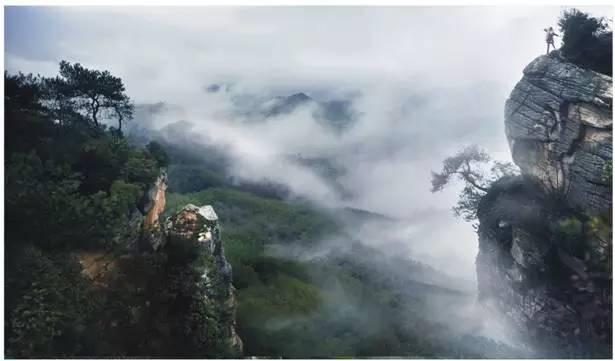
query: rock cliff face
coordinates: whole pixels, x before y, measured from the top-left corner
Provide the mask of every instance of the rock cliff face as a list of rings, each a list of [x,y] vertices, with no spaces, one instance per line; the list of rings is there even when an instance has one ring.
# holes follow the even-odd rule
[[[535,176],[542,181],[545,187],[567,193],[567,197],[572,204],[586,210],[602,211],[610,209],[612,202],[612,194],[609,182],[604,176],[607,163],[612,160],[612,77],[589,70],[583,69],[562,59],[556,51],[550,54],[538,57],[525,68],[523,77],[513,90],[505,106],[505,117],[506,133],[514,160],[524,173]]]
[[[235,356],[242,353],[242,343],[235,330],[235,301],[231,267],[224,255],[224,249],[220,235],[220,229],[217,216],[213,208],[208,205],[200,207],[188,203],[180,212],[167,220],[164,228],[168,246],[174,248],[197,247],[198,257],[194,266],[201,275],[198,287],[202,290],[205,296],[202,301],[205,307],[211,310],[208,314],[209,319],[221,333],[218,337],[223,338],[222,343],[230,346]]]
[[[612,161],[612,81],[610,77],[580,68],[563,60],[555,53],[537,58],[526,67],[523,78],[513,90],[505,108],[506,132],[514,161],[521,168],[522,176],[504,178],[495,183],[479,204],[479,253],[476,260],[479,297],[483,303],[508,316],[517,326],[527,345],[538,352],[559,356],[610,357],[612,340],[612,223],[600,232],[593,222],[597,214],[609,214],[612,206],[612,189],[605,174]]]
[[[166,206],[167,175],[163,170],[143,198],[140,207],[132,212],[129,224],[117,238],[119,249],[115,252],[81,252],[77,256],[83,268],[83,273],[103,296],[122,304],[121,310],[130,310],[129,316],[122,316],[121,312],[100,324],[118,333],[138,332],[148,335],[141,343],[131,343],[129,348],[134,356],[221,358],[226,357],[239,357],[242,353],[242,343],[235,331],[235,301],[231,267],[225,257],[218,218],[212,206],[199,207],[189,204],[177,213],[163,221],[161,218]],[[126,318],[131,319],[126,324],[120,321]],[[122,344],[125,340],[118,340],[116,344]]]
[[[122,250],[128,252],[140,252],[144,251],[155,250],[161,245],[162,240],[159,218],[166,206],[166,192],[168,181],[167,173],[165,169],[161,169],[160,173],[154,182],[139,202],[139,205],[130,211],[129,219],[125,227],[114,236],[114,243]]]
[[[140,239],[140,250],[156,250],[162,246],[165,240],[163,235],[159,217],[164,212],[166,204],[166,192],[168,181],[166,171],[162,171],[152,186],[148,191],[146,195],[142,211],[144,216],[142,221]]]

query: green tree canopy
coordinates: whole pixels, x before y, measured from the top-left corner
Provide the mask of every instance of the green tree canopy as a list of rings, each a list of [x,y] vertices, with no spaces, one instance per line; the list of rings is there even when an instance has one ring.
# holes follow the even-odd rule
[[[605,18],[601,18],[593,17],[588,14],[573,8],[563,12],[558,22],[560,30],[563,34],[561,52],[564,57],[576,64],[608,75],[612,75],[612,32]]]
[[[151,141],[146,147],[146,148],[150,154],[156,161],[160,167],[167,167],[169,163],[169,157],[163,146],[159,143],[155,141]]]
[[[118,123],[118,131],[121,132],[123,122],[133,118],[134,106],[125,92],[125,87],[121,79],[112,75],[107,71],[92,70],[85,68],[79,63],[72,64],[66,61],[60,61],[60,76],[48,81],[48,85],[55,92],[60,94],[59,98],[64,100],[64,105],[72,106],[84,113],[99,127],[100,118],[103,114],[110,118],[115,118]]]

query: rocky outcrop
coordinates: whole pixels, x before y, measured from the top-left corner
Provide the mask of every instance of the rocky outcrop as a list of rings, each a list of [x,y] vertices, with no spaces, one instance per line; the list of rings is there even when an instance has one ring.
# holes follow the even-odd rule
[[[609,356],[612,327],[612,293],[610,269],[610,258],[590,255],[587,246],[580,250],[571,246],[558,229],[567,218],[553,213],[545,199],[545,194],[539,185],[531,182],[521,176],[505,178],[495,183],[487,195],[481,200],[478,215],[480,222],[478,230],[479,240],[479,253],[476,260],[479,297],[484,304],[507,316],[518,326],[518,333],[529,347],[550,356]],[[593,249],[597,241],[596,234],[581,234],[573,241],[583,242]]]
[[[197,286],[203,293],[205,297],[202,301],[205,307],[209,309],[208,316],[221,332],[218,336],[224,344],[228,344],[233,351],[232,354],[239,355],[242,351],[242,343],[235,330],[235,301],[231,267],[224,254],[224,249],[220,234],[220,228],[217,215],[212,207],[208,205],[200,207],[189,204],[165,222],[165,234],[169,248],[182,249],[194,247],[197,249],[197,259],[193,263],[201,279]]]
[[[138,206],[132,211],[125,229],[117,236],[118,248],[112,251],[82,252],[76,255],[82,267],[82,274],[90,280],[102,299],[108,299],[114,305],[121,302],[121,311],[116,311],[100,327],[123,333],[138,332],[148,335],[144,339],[130,345],[133,356],[220,358],[241,356],[243,345],[235,330],[235,300],[231,267],[225,256],[217,215],[211,206],[199,207],[189,204],[166,220],[162,219],[166,204],[167,174],[163,169]]]
[[[539,178],[548,190],[562,192],[572,204],[585,210],[602,211],[610,209],[612,202],[611,189],[605,173],[612,158],[612,77],[579,67],[562,59],[556,51],[550,54],[538,57],[525,68],[523,77],[514,88],[505,106],[505,117],[506,133],[514,160],[524,173]]]
[[[166,191],[168,184],[167,173],[163,169],[160,174],[152,186],[148,191],[145,197],[141,211],[143,215],[140,237],[140,250],[151,250],[155,251],[163,245],[165,240],[159,218],[164,211],[166,206]]]
[[[217,349],[214,354],[236,356],[242,353],[242,343],[235,331],[235,301],[231,267],[225,256],[217,215],[210,205],[199,207],[189,204],[162,223],[160,218],[165,210],[166,204],[167,173],[163,170],[145,196],[140,211],[143,214],[139,244],[139,251],[162,253],[169,259],[176,258],[186,263],[181,266],[191,273],[200,274],[200,280],[195,284],[186,288],[195,290],[194,298],[202,294],[204,299],[198,301],[195,312],[202,312],[207,315],[203,325],[195,325],[195,330],[205,329],[209,336],[215,335],[216,341],[206,338],[202,340],[203,346],[195,345],[196,349],[203,349],[210,353],[211,344],[215,342]],[[196,259],[192,259],[191,252],[185,253],[187,249],[195,250]],[[210,329],[220,330],[218,335]]]
[[[513,90],[505,108],[506,133],[514,161],[521,169],[522,176],[504,178],[494,183],[480,202],[477,213],[479,221],[479,252],[476,262],[479,297],[484,304],[505,315],[517,325],[526,345],[543,356],[574,357],[611,357],[612,333],[612,225],[605,215],[612,208],[612,189],[605,173],[612,161],[612,81],[610,77],[567,63],[554,52],[549,55],[539,57],[526,67],[523,77]],[[601,228],[594,222],[607,219]]]
[[[167,175],[163,169],[158,177],[148,192],[146,202],[143,208],[145,215],[144,226],[150,228],[159,224],[159,217],[164,212],[166,204]]]
[[[162,236],[159,218],[166,206],[166,192],[168,181],[167,173],[165,169],[161,169],[159,174],[137,205],[130,212],[127,221],[117,234],[113,237],[114,243],[118,250],[126,252],[139,252],[157,250],[161,245],[164,240]]]

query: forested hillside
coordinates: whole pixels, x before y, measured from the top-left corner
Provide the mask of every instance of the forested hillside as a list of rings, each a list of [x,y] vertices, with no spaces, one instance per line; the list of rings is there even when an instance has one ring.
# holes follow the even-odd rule
[[[237,325],[246,355],[273,357],[369,357],[398,355],[424,357],[501,357],[521,352],[477,334],[482,326],[472,315],[463,315],[462,310],[474,303],[474,293],[455,287],[455,282],[426,265],[403,258],[390,257],[378,249],[365,245],[346,232],[339,210],[320,209],[303,202],[291,202],[267,198],[228,188],[209,188],[197,193],[169,193],[168,213],[187,202],[213,205],[219,215],[225,239],[225,252],[233,267],[233,281],[238,296]],[[327,242],[332,236],[340,239],[335,245]]]
[[[120,79],[105,71],[89,70],[79,65],[61,62],[59,76],[51,78],[19,74],[5,74],[6,175],[5,180],[5,338],[6,356],[20,358],[161,356],[220,357],[233,355],[219,329],[208,324],[217,317],[217,311],[199,301],[200,287],[193,280],[201,277],[194,263],[194,255],[185,252],[178,256],[168,247],[162,252],[150,253],[141,238],[141,222],[152,205],[148,191],[167,163],[165,152],[155,142],[141,148],[129,145],[122,133],[122,123],[131,120],[133,106]]]

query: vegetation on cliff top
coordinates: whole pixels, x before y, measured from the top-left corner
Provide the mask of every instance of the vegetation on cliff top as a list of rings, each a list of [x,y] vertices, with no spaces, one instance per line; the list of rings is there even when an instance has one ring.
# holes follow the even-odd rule
[[[562,45],[560,49],[563,56],[570,61],[582,67],[588,68],[607,75],[612,76],[612,32],[606,18],[597,18],[576,9],[571,9],[563,12],[558,22],[560,30],[563,35],[562,40]]]
[[[158,174],[162,159],[161,152],[152,145],[146,149],[131,147],[122,136],[119,122],[130,120],[132,105],[121,80],[109,73],[86,69],[80,65],[61,62],[59,76],[51,78],[30,75],[5,73],[5,181],[6,239],[5,345],[7,357],[60,357],[100,355],[114,349],[109,347],[103,352],[106,338],[90,331],[101,327],[101,316],[107,312],[130,312],[126,306],[105,304],[87,279],[83,276],[74,252],[109,252],[121,246],[123,231],[130,227],[129,216],[136,210],[148,188]],[[126,350],[118,349],[116,355],[124,355]],[[106,125],[117,121],[118,128]]]

